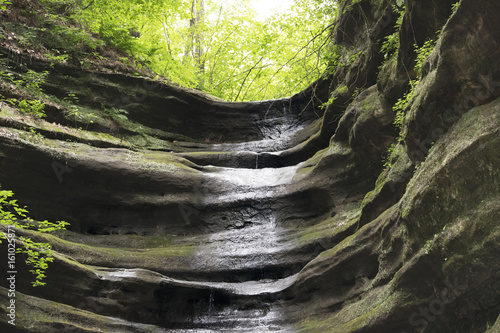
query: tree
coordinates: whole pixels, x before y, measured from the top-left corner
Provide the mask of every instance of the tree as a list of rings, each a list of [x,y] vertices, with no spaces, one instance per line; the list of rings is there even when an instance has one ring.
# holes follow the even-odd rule
[[[204,60],[203,58],[204,54],[204,33],[205,7],[204,0],[192,0],[191,11],[191,16],[189,28],[189,33],[188,42],[186,48],[185,59],[190,56],[194,59],[195,63],[199,70],[199,78],[200,78],[198,86],[199,89],[203,89]]]
[[[124,1],[110,0],[92,0],[74,16],[90,29],[97,32],[109,43],[128,51],[138,60],[172,81],[183,86],[197,88],[224,99],[238,101],[277,98],[300,91],[323,74],[328,64],[327,47],[331,29],[325,29],[333,20],[336,8],[335,3],[315,0],[296,0],[292,11],[278,14],[263,22],[256,19],[256,14],[250,6],[250,0],[240,0],[227,5],[214,0],[128,0]],[[141,33],[132,36],[131,31]]]

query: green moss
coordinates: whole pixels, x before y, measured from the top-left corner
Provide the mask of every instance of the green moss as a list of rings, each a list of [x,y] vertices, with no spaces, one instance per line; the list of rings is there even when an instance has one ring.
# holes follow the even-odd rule
[[[389,292],[389,288],[370,290],[362,299],[344,303],[342,309],[332,314],[321,317],[306,319],[300,323],[301,332],[320,333],[326,332],[337,333],[344,333],[355,332],[363,328],[368,326],[370,322],[377,320],[393,309],[397,308],[401,304],[403,299],[402,294],[395,292]]]
[[[17,133],[18,136],[22,137],[34,131],[40,133],[40,135],[50,136],[77,142],[92,142],[96,145],[102,144],[106,144],[119,146],[130,147],[127,143],[123,143],[118,139],[108,134],[99,132],[92,132],[80,129],[76,129],[58,124],[23,116],[15,108],[4,107],[0,114],[0,118],[8,119],[9,124],[12,128],[6,130],[12,133]],[[48,140],[48,139],[42,142],[44,145],[56,147],[55,141]],[[26,130],[20,130],[17,128],[22,128]],[[27,140],[32,142],[34,140]]]
[[[98,160],[104,159],[109,162],[113,161],[126,163],[138,169],[149,172],[181,172],[198,173],[195,164],[185,159],[166,152],[137,152],[121,148],[112,150],[112,153],[106,149],[95,148],[83,143],[73,142],[65,142],[36,136],[33,140],[28,140],[34,145],[45,151],[50,155],[56,158],[63,158],[71,160],[91,159]],[[118,140],[106,134],[80,131],[70,129],[64,133],[75,133],[74,139],[85,141],[93,141],[119,144]],[[22,138],[28,138],[33,133],[14,129],[5,129],[4,131],[11,133],[17,137]],[[54,128],[54,132],[59,125],[45,124],[46,128]],[[40,127],[33,127],[36,129]]]
[[[379,68],[378,80],[376,81],[384,84],[385,85],[388,81],[389,82],[393,81],[395,73],[397,73],[396,68],[397,70],[397,57],[398,59],[397,52],[393,54],[388,58],[386,60]]]
[[[406,147],[399,143],[391,152],[391,154],[388,158],[389,162],[384,170],[380,174],[376,181],[374,189],[366,194],[363,200],[362,206],[364,206],[376,199],[384,187],[390,182],[399,183],[403,184],[409,181],[413,176],[413,165],[408,156]]]
[[[352,217],[360,214],[358,209],[357,211],[353,211],[348,214],[346,213],[341,216],[327,219],[321,222],[303,230],[300,234],[298,240],[301,245],[309,244],[322,239],[330,239],[335,237],[349,229],[358,224],[359,217]]]
[[[168,153],[150,153],[146,152],[144,153],[128,151],[124,154],[121,154],[120,159],[125,162],[129,163],[144,171],[153,172],[176,172],[183,171],[192,173],[199,172],[188,166],[196,166],[193,163],[181,158]],[[163,155],[160,159],[160,154]]]
[[[31,296],[16,291],[16,307],[17,311],[16,322],[16,327],[27,332],[52,332],[59,331],[98,332],[151,332],[157,332],[159,328],[155,326],[128,322],[120,319],[100,315],[63,304]],[[7,295],[7,290],[0,286],[2,304],[7,304],[8,300],[2,295]]]
[[[206,156],[223,155],[227,155],[234,154],[234,152],[232,151],[201,151],[199,152],[189,152],[183,153],[183,155],[190,156]]]
[[[349,145],[344,143],[338,142],[331,143],[329,147],[319,151],[312,157],[305,161],[297,171],[297,175],[301,177],[308,175],[313,172],[324,163],[325,164],[331,163],[326,160],[329,159],[334,159],[338,158],[339,161],[348,158],[351,153],[351,149]],[[354,166],[353,162],[349,163],[345,161],[346,165],[345,169],[348,170]]]
[[[58,255],[58,260],[71,260],[71,265],[78,266],[87,271],[93,271],[87,265],[96,266],[138,268],[146,268],[160,272],[176,268],[167,266],[165,262],[178,262],[178,259],[192,256],[195,250],[195,246],[188,243],[174,243],[174,236],[160,236],[144,237],[131,235],[91,236],[78,235],[70,232],[58,233],[63,236],[73,240],[71,241],[67,240],[51,235],[28,232],[26,233],[37,239],[50,243],[55,251],[72,259],[66,259]],[[78,242],[78,241],[89,242],[91,245]]]
[[[380,100],[378,95],[378,91],[376,86],[374,86],[365,92],[367,93],[362,96],[366,96],[362,99],[361,103],[361,107],[362,111],[360,116],[366,115],[368,117],[366,118],[371,117],[370,115],[375,111],[373,110],[378,110],[380,107]]]
[[[120,137],[123,141],[131,144],[132,146],[139,147],[142,149],[161,150],[170,150],[174,148],[171,143],[167,141],[157,138],[147,134],[139,134],[137,135],[120,135]]]
[[[327,148],[317,151],[314,156],[305,161],[297,171],[297,173],[303,175],[307,174],[315,168],[321,160],[328,149],[329,148]]]
[[[66,230],[57,232],[53,235],[65,241],[73,243],[78,243],[91,246],[106,247],[117,247],[122,248],[126,247],[130,249],[146,249],[158,247],[172,246],[175,245],[176,236],[170,235],[142,236],[130,234],[131,235],[120,235],[116,234],[108,235],[89,235]]]
[[[472,268],[477,259],[488,255],[491,250],[491,244],[498,244],[500,237],[500,229],[498,226],[497,217],[499,213],[498,202],[499,198],[492,198],[482,202],[477,208],[470,212],[465,216],[458,216],[456,222],[448,224],[439,232],[434,235],[433,247],[442,254],[439,255],[446,257],[443,267],[444,271],[451,275],[456,274],[457,270]]]

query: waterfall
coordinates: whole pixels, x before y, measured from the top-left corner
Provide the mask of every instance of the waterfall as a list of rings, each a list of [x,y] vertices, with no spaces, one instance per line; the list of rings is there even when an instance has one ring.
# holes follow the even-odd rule
[[[214,291],[212,288],[210,291],[209,300],[208,313],[212,313],[212,312],[214,308]]]

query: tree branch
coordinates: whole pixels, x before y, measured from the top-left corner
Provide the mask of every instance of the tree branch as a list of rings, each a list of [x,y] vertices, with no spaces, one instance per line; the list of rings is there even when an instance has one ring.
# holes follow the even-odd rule
[[[83,11],[88,9],[89,8],[94,4],[95,0],[91,0],[91,1],[86,7],[82,9]]]
[[[234,101],[238,101],[237,100],[243,88],[245,83],[249,76],[252,70],[256,68],[258,64],[262,61],[264,57],[261,57],[253,67],[248,70],[247,74],[242,82],[240,86],[240,88],[234,100]]]

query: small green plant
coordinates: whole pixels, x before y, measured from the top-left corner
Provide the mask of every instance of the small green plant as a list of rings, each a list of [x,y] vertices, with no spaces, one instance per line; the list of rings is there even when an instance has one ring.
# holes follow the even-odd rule
[[[109,114],[112,118],[116,120],[120,120],[125,121],[129,119],[127,117],[128,113],[129,112],[123,109],[112,108],[110,109],[103,108],[103,112],[104,111]]]
[[[338,97],[332,94],[327,102],[324,103],[320,105],[319,106],[320,109],[325,109],[335,101]],[[348,90],[347,85],[346,87],[345,85],[340,88],[336,90],[337,94],[341,94],[347,92]]]
[[[41,93],[42,91],[41,87],[44,83],[46,78],[49,74],[49,71],[37,72],[29,69],[25,75],[25,87],[37,93]]]
[[[20,111],[24,113],[28,113],[33,115],[38,118],[42,118],[46,117],[45,110],[44,112],[45,104],[40,100],[26,100],[26,99],[18,102],[18,106]]]
[[[392,166],[392,158],[391,158],[396,146],[396,144],[394,143],[392,143],[387,150],[383,159],[383,167],[387,169],[390,169]]]
[[[45,110],[44,112],[45,104],[40,100],[29,100],[25,99],[23,100],[19,100],[15,98],[8,98],[10,99],[1,100],[10,104],[15,107],[18,107],[20,112],[24,113],[31,114],[38,118],[42,118],[46,117]]]
[[[394,121],[394,125],[399,129],[401,129],[404,118],[405,112],[407,108],[411,103],[414,97],[414,91],[416,86],[418,85],[419,81],[415,80],[410,80],[410,91],[404,94],[402,98],[398,99],[398,100],[393,107],[393,111],[397,113]],[[404,140],[404,138],[399,137],[398,142]]]
[[[460,1],[457,2],[453,4],[452,5],[452,14],[454,14],[458,9],[460,5]]]
[[[23,47],[32,47],[39,43],[37,42],[39,30],[41,29],[27,25],[22,25],[11,22],[3,22],[3,27],[8,31],[15,33],[18,39],[18,43]]]
[[[103,46],[103,43],[90,35],[90,33],[82,29],[57,24],[55,20],[49,23],[53,26],[48,31],[45,42],[49,48],[70,51],[80,51],[83,49],[87,49],[94,50],[98,47]]]
[[[396,155],[404,151],[401,145],[398,140],[398,142],[396,143],[392,143],[387,150],[384,156],[383,160],[383,164],[384,168],[389,169],[393,166],[393,160]]]
[[[399,44],[399,33],[405,13],[404,1],[398,1],[398,5],[393,7],[395,12],[399,13],[399,16],[394,27],[395,29],[394,33],[385,37],[385,41],[383,42],[381,47],[381,51],[386,59],[388,58],[397,51]]]
[[[333,45],[329,51],[324,54],[323,54],[322,58],[324,63],[327,64],[326,73],[324,74],[333,74],[340,63],[341,54],[343,49],[341,46],[337,45]]]
[[[99,29],[99,35],[107,44],[111,46],[115,46],[127,52],[133,52],[137,50],[136,38],[131,35],[128,28],[119,25],[113,21],[105,20],[101,22]]]
[[[11,83],[17,86],[21,86],[24,82],[25,81],[21,79],[17,79],[15,75],[12,73],[8,71],[4,70],[0,70],[0,80],[9,83]]]
[[[68,92],[63,100],[71,104],[77,104],[79,102],[79,98],[78,97],[75,93],[69,92]]]
[[[351,65],[352,64],[359,59],[362,53],[362,51],[360,51],[350,56],[347,61],[347,65]]]
[[[91,112],[87,112],[85,108],[77,105],[79,102],[79,98],[76,93],[68,92],[63,99],[64,104],[67,108],[65,112],[65,117],[69,119],[71,118],[74,122],[74,127],[78,129],[78,122],[82,123],[86,123],[86,130],[90,124],[94,123],[94,119],[95,120],[99,118],[95,114]]]
[[[429,56],[433,51],[435,47],[437,39],[439,38],[440,32],[441,31],[438,31],[436,40],[431,39],[426,41],[421,47],[418,47],[415,43],[414,47],[417,54],[416,62],[416,66],[415,67],[418,73],[419,77],[420,78],[421,78],[423,73],[422,74],[423,65]]]
[[[102,60],[107,59],[105,57],[101,55],[97,52],[92,52],[92,54],[95,58],[99,60]]]
[[[67,116],[73,118],[74,122],[74,126],[76,129],[77,125],[77,122],[83,118],[82,113],[81,115],[80,110],[77,106],[73,105],[65,112]]]
[[[423,74],[422,72],[423,66],[425,62],[434,49],[436,44],[436,41],[439,37],[441,31],[438,31],[436,40],[428,40],[420,47],[415,45],[415,51],[417,55],[415,62],[416,62],[415,68],[418,74],[418,78],[409,82],[410,86],[410,90],[406,93],[395,103],[392,109],[396,114],[393,122],[396,128],[399,129],[399,134],[397,138],[397,143],[402,143],[405,139],[404,133],[402,127],[405,115],[407,110],[410,106],[415,96],[415,90],[421,79]],[[390,157],[396,145],[394,144],[389,147],[386,156],[387,156],[384,160],[384,166],[390,168],[392,165],[390,159]]]
[[[323,110],[324,109],[325,109],[334,102],[337,98],[336,96],[331,96],[333,97],[330,97],[328,101],[320,105],[319,104],[319,108]]]
[[[397,32],[394,33],[385,37],[385,41],[383,43],[381,47],[381,51],[385,57],[383,58],[387,58],[391,55],[397,51],[399,43],[399,33]]]
[[[22,135],[24,134],[19,135],[22,136],[20,137],[28,141],[37,143],[42,142],[43,138],[44,138],[43,135],[36,131],[35,128],[31,127],[29,130],[27,135]]]
[[[67,54],[61,54],[55,55],[48,53],[44,55],[52,62],[51,65],[52,67],[54,64],[55,63],[64,63],[69,59],[69,55]],[[57,53],[59,53],[58,51]]]
[[[38,222],[28,217],[29,212],[25,207],[21,207],[13,197],[14,193],[12,191],[4,190],[0,187],[0,224],[6,225],[9,232],[11,229],[29,229],[44,233],[53,231],[66,229],[69,223],[62,221],[54,223],[47,221]],[[51,245],[47,243],[33,241],[32,239],[21,236],[18,237],[15,233],[7,232],[9,233],[0,233],[0,241],[12,235],[17,238],[18,242],[21,246],[16,248],[16,253],[22,254],[26,256],[25,263],[34,268],[30,272],[35,276],[35,280],[31,283],[35,287],[47,284],[42,280],[46,277],[45,272],[48,267],[48,263],[53,261],[53,253]]]
[[[45,78],[49,75],[49,71],[37,72],[29,69],[24,75],[18,78],[12,73],[4,70],[0,70],[0,79],[6,82],[11,83],[17,86],[28,90],[35,95],[42,95],[43,92],[41,87],[45,81]],[[17,106],[21,112],[31,114],[38,118],[42,118],[46,117],[45,108],[45,103],[39,99],[25,99],[19,100],[15,98],[10,98],[6,100],[1,100],[9,103],[14,106]]]
[[[357,89],[356,87],[352,96],[353,100],[354,99],[360,95],[366,88],[362,87],[357,87]]]
[[[434,49],[436,44],[436,40],[427,40],[421,47],[415,46],[415,51],[417,55],[415,62],[416,62],[415,68],[418,74],[418,79],[414,80],[410,80],[410,91],[406,93],[403,97],[398,100],[393,107],[393,109],[396,113],[396,117],[394,123],[396,127],[401,128],[405,112],[408,107],[411,103],[414,97],[415,89],[419,83],[423,73],[422,72],[423,66],[425,62]],[[437,31],[437,36],[439,36],[441,32]]]
[[[0,11],[5,11],[7,7],[7,5],[13,4],[10,1],[0,0]]]

